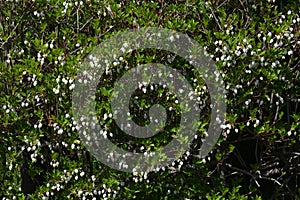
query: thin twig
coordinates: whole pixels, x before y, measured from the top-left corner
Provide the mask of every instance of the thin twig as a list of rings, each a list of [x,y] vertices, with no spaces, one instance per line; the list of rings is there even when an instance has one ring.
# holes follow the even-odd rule
[[[92,16],[80,29],[81,32],[85,26],[94,18]]]
[[[231,164],[225,163],[225,165],[231,169],[241,172],[248,175],[252,177],[252,178],[255,182],[258,187],[260,187],[260,184],[257,182],[256,177],[256,176],[249,172],[245,170],[232,166]]]
[[[223,31],[222,27],[221,26],[218,21],[218,20],[215,15],[212,8],[210,7],[209,7],[211,11],[214,18],[215,18],[215,22],[216,21],[219,28],[219,29]]]
[[[76,13],[77,23],[77,35],[79,32],[79,16],[78,12],[79,8],[77,7]]]
[[[12,36],[13,33],[19,25],[21,20],[22,20],[24,13],[23,13],[20,20],[19,21],[13,29],[14,30],[10,31],[10,34],[7,38],[2,44],[0,48],[2,48],[8,41]]]
[[[218,9],[224,5],[224,4],[228,2],[228,0],[224,1],[216,8]]]

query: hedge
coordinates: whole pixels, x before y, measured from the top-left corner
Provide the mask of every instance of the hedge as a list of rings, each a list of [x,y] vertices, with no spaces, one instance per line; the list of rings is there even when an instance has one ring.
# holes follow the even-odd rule
[[[109,1],[89,0],[85,1],[55,0],[0,1],[0,132],[0,198],[5,199],[189,199],[300,199],[299,185],[300,169],[299,159],[300,101],[299,55],[300,51],[300,14],[298,1],[250,1],[168,1]],[[131,173],[114,170],[103,164],[90,153],[82,142],[77,132],[72,112],[72,93],[79,65],[92,50],[108,38],[129,29],[139,29],[143,27],[159,27],[177,31],[185,34],[201,44],[215,62],[225,84],[227,93],[226,99],[227,109],[222,134],[214,148],[205,158],[199,158],[200,139],[207,128],[210,109],[206,108],[197,133],[198,138],[192,144],[190,150],[168,166],[146,173]],[[102,85],[99,85],[97,108],[99,119],[105,120],[107,131],[113,133],[111,139],[117,145],[128,151],[139,150],[155,151],[158,147],[167,144],[176,132],[179,108],[169,115],[171,120],[170,126],[166,127],[165,133],[149,139],[130,138],[118,128],[109,112],[109,101],[114,81],[128,69],[140,64],[157,61],[183,71],[197,92],[203,92],[202,96],[209,104],[209,94],[203,90],[204,82],[195,78],[195,74],[186,61],[171,53],[151,49],[132,52],[123,56],[118,62],[119,70],[102,78]],[[151,104],[145,97],[144,102],[133,102],[135,107],[131,110],[140,124],[147,123],[139,120],[144,113],[139,107],[149,108]],[[161,104],[166,107],[174,105],[176,98],[162,90]],[[147,97],[142,95],[141,89],[136,91],[136,95]]]

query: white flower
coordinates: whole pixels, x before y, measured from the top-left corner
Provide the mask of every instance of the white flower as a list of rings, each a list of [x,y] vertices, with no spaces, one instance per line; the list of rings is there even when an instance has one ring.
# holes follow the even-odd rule
[[[169,39],[172,43],[174,40],[174,36],[173,35],[169,37]]]
[[[106,120],[108,117],[107,113],[104,113],[103,119]],[[129,114],[128,117],[130,114],[129,112]]]
[[[69,88],[71,90],[73,90],[75,88],[75,84],[74,83],[70,85]]]
[[[249,101],[248,100],[244,102],[246,103],[244,104],[249,105]]]
[[[63,83],[66,84],[68,83],[68,80],[63,77],[62,80]]]
[[[40,122],[39,121],[38,128],[41,128],[42,127],[42,123]]]
[[[63,133],[63,129],[59,129],[58,132],[58,134],[62,134]]]
[[[259,120],[257,118],[254,125],[254,127],[257,127],[259,124]]]
[[[56,94],[60,93],[59,92],[59,89],[57,88],[53,88],[53,92]]]
[[[80,174],[80,175],[82,178],[85,174],[86,173],[82,171]]]
[[[272,33],[270,32],[268,32],[268,36],[271,37],[272,35]]]

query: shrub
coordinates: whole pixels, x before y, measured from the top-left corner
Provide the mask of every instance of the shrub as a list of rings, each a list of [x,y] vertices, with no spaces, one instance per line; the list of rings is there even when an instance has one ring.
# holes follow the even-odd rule
[[[60,199],[64,198],[85,199],[101,198],[108,199],[234,199],[275,199],[300,197],[298,185],[299,171],[299,136],[300,114],[299,54],[300,50],[299,33],[300,14],[296,3],[291,2],[287,7],[279,2],[257,0],[253,4],[240,1],[175,1],[141,2],[135,1],[72,1],[50,0],[12,1],[0,2],[1,7],[0,24],[0,106],[0,135],[0,196],[4,199]],[[194,142],[191,150],[169,166],[154,172],[140,174],[120,172],[105,166],[91,155],[80,141],[71,113],[72,97],[78,65],[93,48],[106,39],[129,28],[139,28],[148,26],[169,28],[186,34],[201,44],[212,57],[223,77],[227,91],[227,104],[226,121],[222,135],[213,151],[204,159],[198,157],[199,142]],[[167,52],[150,51],[135,51],[125,57],[120,65],[132,67],[139,63],[147,63],[156,60],[174,66],[181,66],[181,70],[187,69],[184,61]],[[121,71],[107,78],[106,82],[110,87],[99,86],[99,96],[103,99],[97,103],[99,115],[104,115],[109,108],[107,101],[112,88],[111,82],[125,71]],[[148,147],[167,142],[168,138],[161,136],[152,140],[135,141],[141,145]],[[121,134],[123,149],[133,149],[132,141]],[[198,134],[200,136],[207,127],[204,120]],[[108,116],[107,123],[113,126],[113,120]],[[172,135],[172,127],[166,132]],[[192,74],[187,73],[187,77],[193,78]]]

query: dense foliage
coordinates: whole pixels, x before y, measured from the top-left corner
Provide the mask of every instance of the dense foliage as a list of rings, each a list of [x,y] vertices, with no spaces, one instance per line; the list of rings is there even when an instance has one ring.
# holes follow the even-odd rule
[[[66,198],[79,199],[259,199],[289,199],[300,198],[299,182],[300,176],[299,152],[300,110],[300,68],[299,64],[300,42],[300,20],[299,1],[285,1],[279,2],[258,0],[251,2],[234,0],[205,2],[200,0],[186,1],[110,1],[89,0],[80,2],[67,0],[8,0],[0,2],[0,174],[0,196],[4,199],[62,199]],[[171,165],[153,172],[140,174],[120,172],[109,168],[94,158],[80,141],[71,112],[72,96],[78,65],[93,48],[106,39],[115,34],[131,28],[139,28],[148,26],[169,28],[186,34],[201,44],[212,57],[224,79],[227,91],[227,105],[226,122],[222,135],[214,149],[205,159],[201,159],[196,155],[201,143],[195,141],[189,151]],[[100,101],[96,104],[100,115],[110,126],[106,129],[119,137],[114,141],[126,149],[142,149],[155,150],[155,144],[163,144],[168,142],[169,138],[162,135],[150,140],[136,140],[136,144],[123,134],[116,134],[117,130],[109,113],[108,97],[111,90],[111,83],[124,72],[114,72],[113,76],[104,77],[99,88]],[[185,62],[169,52],[147,51],[135,51],[123,57],[117,63],[125,69],[132,67],[139,63],[147,63],[157,61],[173,67],[179,66],[189,68]],[[199,128],[199,137],[207,127],[205,119]],[[201,91],[199,79],[194,84],[196,93]],[[176,134],[170,126],[166,131],[171,134]],[[186,75],[193,81],[192,72]],[[133,109],[139,119],[139,111]]]

